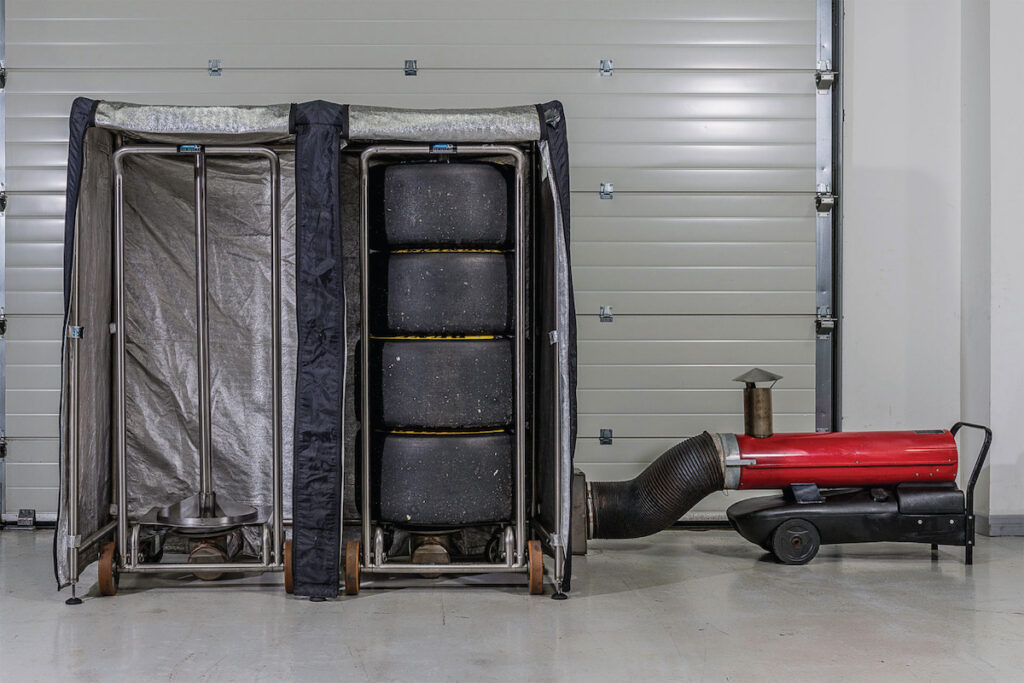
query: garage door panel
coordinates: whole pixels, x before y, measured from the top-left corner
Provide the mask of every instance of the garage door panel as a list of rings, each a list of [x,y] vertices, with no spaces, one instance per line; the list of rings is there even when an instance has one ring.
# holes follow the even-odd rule
[[[698,412],[720,413],[725,412],[742,412],[742,392],[738,389],[617,389],[582,389],[577,391],[579,413],[620,414],[625,415],[648,414],[686,414]],[[814,412],[814,389],[782,389],[776,388],[773,393],[773,409],[783,412]]]
[[[52,464],[58,443],[58,439],[55,437],[42,439],[13,439],[8,442],[8,463],[35,463]]]
[[[52,462],[40,463],[24,463],[8,458],[6,465],[7,475],[14,481],[18,481],[19,487],[34,488],[43,488],[52,486],[52,482],[58,479],[59,475],[58,465]]]
[[[180,44],[47,45],[8,43],[7,54],[10,62],[37,68],[63,68],[76,58],[81,68],[117,68],[123,65],[122,59],[143,68],[187,67],[204,64],[211,54],[216,54],[228,65],[233,63],[268,68],[331,68],[342,64],[349,68],[378,68],[402,64],[407,55],[414,54],[424,69],[433,64],[449,69],[554,68],[595,70],[601,58],[607,55],[607,46],[575,43],[571,32],[556,43],[549,43],[540,48],[534,43],[505,44],[488,42],[488,36],[462,34],[458,45],[422,44],[422,33],[408,45],[350,44],[301,44],[264,44],[254,60],[252,45],[222,43]],[[814,60],[814,44],[738,46],[698,45],[639,46],[615,45],[616,63],[623,67],[643,69],[801,69]],[[499,40],[511,37],[503,32]]]
[[[745,242],[763,246],[776,242],[801,242],[814,243],[815,225],[813,217],[671,217],[606,217],[573,215],[573,254],[581,243],[614,243],[621,247],[648,242],[664,244],[677,243],[695,247],[702,243]],[[578,206],[578,200],[572,207]]]
[[[58,292],[49,292],[23,291],[21,292],[8,292],[6,300],[8,310],[13,312],[20,311],[36,311],[47,314],[58,314],[62,309],[62,294]]]
[[[692,340],[735,341],[739,340],[756,341],[790,341],[809,342],[814,340],[814,319],[811,315],[789,317],[760,315],[752,316],[645,316],[615,315],[613,322],[600,322],[596,310],[592,316],[578,311],[577,322],[579,336],[591,342],[611,341],[644,343],[661,340],[673,341]],[[633,362],[642,364],[647,361],[641,356]]]
[[[624,192],[762,192],[791,192],[806,186],[808,180],[813,181],[814,172],[803,169],[769,168],[748,169],[742,168],[658,169],[600,168],[584,168],[575,170],[571,180],[571,190],[578,192],[596,192],[602,182],[613,181],[617,198]]]
[[[605,414],[583,414],[579,415],[578,432],[580,438],[598,438],[602,429],[612,429],[614,438],[659,438],[678,439],[698,434],[704,431],[730,433],[743,432],[743,417],[741,412],[717,414],[699,413],[683,415],[651,414],[643,415]],[[784,413],[776,411],[774,424],[776,432],[814,432],[814,413]]]
[[[7,413],[8,417],[20,415],[41,415],[56,414],[59,409],[59,389],[53,388],[47,390],[31,389],[7,389],[6,393],[7,401]]]
[[[6,501],[6,513],[15,514],[22,509],[30,509],[45,513],[54,513],[57,508],[57,488],[55,484],[47,487],[35,488],[23,487],[17,484],[13,478],[9,478]]]
[[[7,363],[7,383],[12,386],[16,386],[25,389],[51,389],[56,386],[60,386],[61,370],[59,364],[15,364]]]
[[[729,194],[709,193],[675,194],[671,193],[633,194],[617,194],[610,200],[600,198],[596,188],[588,192],[573,192],[572,197],[573,220],[583,217],[619,218],[652,217],[701,218],[715,217],[728,218],[814,218],[814,196],[809,192],[804,194],[734,193]]]
[[[591,365],[615,365],[639,363],[644,364],[673,365],[685,359],[686,363],[716,365],[720,364],[756,366],[763,364],[800,364],[813,357],[814,341],[770,341],[699,340],[597,341],[580,338],[578,345],[579,362]]]
[[[59,366],[60,362],[61,342],[58,336],[51,339],[41,338],[37,340],[25,341],[17,341],[8,339],[6,343],[6,359],[8,367],[20,365],[32,366],[37,365],[54,365]],[[20,324],[19,318],[12,318],[9,322],[9,329],[16,327]],[[13,385],[9,382],[8,393]]]
[[[118,68],[107,70],[34,70],[30,79],[11,79],[8,85],[9,94],[54,96],[92,93],[111,100],[117,95],[150,95],[148,102],[159,103],[158,95],[182,95],[181,104],[208,104],[212,95],[230,93],[233,98],[259,95],[259,103],[290,100],[281,97],[296,94],[330,95],[342,94],[341,100],[372,104],[365,98],[381,96],[404,102],[405,97],[432,96],[437,101],[459,96],[498,97],[503,105],[525,101],[516,97],[549,92],[566,102],[584,95],[581,104],[593,103],[596,107],[579,110],[585,117],[614,116],[622,118],[671,118],[684,114],[729,120],[748,119],[806,119],[814,116],[815,96],[812,73],[748,71],[617,70],[613,77],[601,77],[596,61],[585,69],[537,69],[501,70],[497,78],[493,69],[431,70],[424,65],[415,78],[403,75],[405,53],[399,61],[379,64],[373,69],[330,68],[321,70],[246,68],[233,69],[225,62],[221,77],[211,78],[207,72],[207,55],[187,68],[153,71]],[[621,109],[624,96],[661,104],[647,113]],[[12,116],[31,117],[30,101],[13,109]]]
[[[63,279],[63,268],[35,266],[37,267],[12,267],[7,269],[7,290],[9,294],[20,292],[53,292],[58,290],[62,287]]]
[[[51,267],[62,262],[63,256],[63,244],[41,243],[28,243],[7,244],[7,263],[15,264],[19,267]]]
[[[583,365],[579,366],[578,389],[599,389],[612,390],[627,386],[636,386],[655,389],[717,389],[729,387],[733,379],[750,368],[742,365],[656,365],[622,364],[618,365]],[[784,376],[786,386],[813,387],[814,379],[814,367],[810,365],[763,364],[758,367]],[[731,388],[738,390],[739,385],[733,384]]]
[[[722,169],[787,168],[802,169],[814,164],[814,144],[802,144],[742,145],[738,144],[672,144],[667,140],[660,143],[580,142],[573,140],[573,165],[582,168],[601,166],[612,160],[621,173],[636,168],[669,168]]]
[[[310,44],[337,45],[415,44],[424,38],[424,21],[393,15],[384,20],[363,16],[375,13],[355,10],[344,18],[311,19],[296,15],[282,16],[278,20],[211,21],[209,8],[199,16],[178,12],[175,18],[175,30],[170,32],[150,19],[120,17],[111,21],[60,22],[37,20],[17,21],[17,46],[27,48],[40,45],[58,45],[72,41],[121,47],[145,45],[164,46],[179,45],[183,50],[225,43],[281,45],[295,50]],[[458,30],[469,41],[486,36],[492,43],[549,47],[559,43],[577,46],[634,45],[653,44],[715,47],[740,42],[750,46],[806,47],[814,35],[813,21],[693,21],[634,17],[609,21],[591,7],[584,17],[541,23],[523,20],[522,15],[495,19],[460,19]],[[438,14],[430,18],[440,25]]]
[[[63,244],[64,232],[64,226],[62,218],[48,218],[14,217],[8,216],[6,222],[6,232],[7,244],[31,242],[40,243],[46,242]]]
[[[11,188],[8,203],[8,208],[5,215],[9,220],[13,218],[28,217],[58,218],[63,220],[65,204],[65,197],[63,193],[20,194],[24,192],[33,192],[28,188]],[[13,263],[9,254],[6,262]]]
[[[814,287],[814,272],[812,268],[802,267],[715,267],[623,266],[580,266],[574,269],[574,285],[580,294],[596,291],[604,292],[635,291],[638,287],[647,292],[691,292],[752,291],[771,290],[781,292],[797,292],[812,291]]]
[[[442,16],[458,16],[464,19],[491,18],[515,20],[527,16],[542,16],[546,20],[572,20],[576,18],[625,20],[634,19],[759,22],[764,21],[785,21],[803,24],[813,20],[815,7],[813,0],[703,0],[690,0],[686,3],[667,3],[662,0],[633,0],[627,3],[594,3],[589,0],[564,0],[556,4],[546,0],[533,0],[493,4],[466,0],[435,0],[426,6],[421,2],[406,0],[371,3],[338,3],[334,0],[295,0],[287,5],[271,0],[245,0],[246,20],[287,20],[298,15],[313,16],[320,20],[345,20],[354,17],[394,21],[397,17],[430,21]],[[86,7],[78,0],[47,0],[47,16],[71,22],[76,19],[133,19],[162,20],[184,16],[203,17],[210,21],[238,21],[238,4],[232,0],[179,0],[174,3],[155,3],[151,6],[119,0],[91,0]],[[34,5],[38,0],[7,0],[9,20],[38,19],[41,14]]]
[[[759,267],[813,268],[815,245],[814,241],[763,243],[718,243],[712,242],[698,243],[649,241],[645,242],[633,241],[628,243],[591,241],[583,237],[573,241],[571,254],[574,267],[671,267],[710,270],[728,268],[738,271]]]
[[[762,314],[795,315],[814,308],[814,292],[766,292],[760,291],[726,292],[654,292],[641,290],[629,292],[605,291],[577,291],[576,296],[576,310],[598,312],[602,306],[612,306],[614,310],[624,313],[662,315],[672,314],[685,315],[699,314],[750,315]]]

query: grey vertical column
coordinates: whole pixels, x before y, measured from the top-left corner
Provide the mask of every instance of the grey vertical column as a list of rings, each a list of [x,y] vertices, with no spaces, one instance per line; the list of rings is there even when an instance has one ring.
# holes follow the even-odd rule
[[[206,198],[206,156],[201,147],[195,155],[195,194],[196,310],[199,423],[200,431],[199,454],[199,510],[202,517],[214,517],[216,507],[214,499],[212,476],[212,437],[209,352],[208,277]]]
[[[0,73],[5,74],[0,89],[0,199],[0,255],[0,329],[0,385],[0,525],[6,510],[6,478],[5,463],[7,451],[6,438],[6,267],[6,147],[6,15],[5,0],[0,0]]]
[[[836,31],[834,4],[842,6],[833,0],[817,0],[816,85],[816,162],[815,166],[816,250],[815,348],[816,386],[815,429],[820,432],[832,431],[838,428],[835,406],[836,349],[837,325],[834,266],[835,262],[835,222],[837,199],[835,176],[834,116],[838,71],[834,58],[834,46]]]

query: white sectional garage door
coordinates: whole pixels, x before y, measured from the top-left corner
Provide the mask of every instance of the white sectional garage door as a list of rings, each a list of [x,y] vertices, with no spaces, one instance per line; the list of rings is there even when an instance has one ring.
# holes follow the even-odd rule
[[[779,430],[813,430],[815,405],[815,89],[816,4],[814,0],[622,0],[617,2],[478,0],[409,1],[121,0],[6,0],[6,142],[8,206],[6,217],[7,490],[6,511],[54,512],[56,500],[63,196],[69,107],[75,95],[150,103],[243,104],[316,99],[412,107],[478,107],[562,99],[568,116],[574,241],[572,252],[579,318],[579,465],[594,478],[631,477],[673,442],[701,431],[742,431],[740,390],[729,380],[755,364],[785,376],[774,396]],[[208,74],[210,59],[221,59],[222,75]],[[600,198],[601,183],[613,183],[613,198]],[[613,59],[612,75],[599,73],[602,59]],[[612,429],[612,444],[599,444],[601,429]],[[600,322],[599,310],[611,306],[613,321]],[[403,65],[417,60],[417,75],[405,76]],[[722,500],[713,498],[704,509],[721,509]]]

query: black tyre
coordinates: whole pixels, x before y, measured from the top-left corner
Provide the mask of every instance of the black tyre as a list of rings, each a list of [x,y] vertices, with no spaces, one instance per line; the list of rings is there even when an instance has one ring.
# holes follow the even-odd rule
[[[395,429],[421,429],[425,430],[503,428],[512,423],[514,386],[512,342],[507,339],[472,340],[449,339],[443,340],[414,339],[404,340],[374,341],[370,356],[370,396],[375,425]]]
[[[406,246],[503,246],[509,243],[511,235],[511,220],[509,179],[503,167],[494,164],[469,162],[439,163],[400,163],[371,169],[370,215],[373,226],[371,246],[378,249]]]
[[[510,330],[512,322],[510,257],[501,253],[410,253],[388,254],[379,253],[371,257],[371,309],[374,313],[375,334],[439,335],[503,334]]]
[[[514,452],[514,441],[508,433],[494,434],[434,435],[412,435],[390,434],[377,439],[374,448],[378,471],[380,520],[410,527],[447,527],[508,521],[511,517],[512,499],[512,464]]]
[[[773,531],[771,539],[771,550],[775,558],[783,564],[796,565],[806,564],[816,556],[820,546],[820,536],[816,527],[811,523],[802,519],[790,519],[783,522]]]

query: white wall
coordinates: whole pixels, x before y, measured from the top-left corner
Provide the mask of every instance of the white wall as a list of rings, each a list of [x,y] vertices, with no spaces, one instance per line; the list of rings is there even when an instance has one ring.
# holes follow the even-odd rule
[[[1021,88],[1024,83],[1024,62],[1021,58],[1021,35],[1024,28],[1024,3],[1017,0],[991,0],[991,54],[991,233],[991,335],[989,340],[991,357],[990,392],[991,425],[995,435],[991,464],[991,516],[993,528],[1001,518],[1004,530],[1024,534],[1024,442],[1018,437],[1024,418],[1024,378],[1021,371],[1024,351],[1024,223],[1021,219],[1021,185],[1024,180],[1024,134],[1021,130],[1024,104]]]
[[[995,435],[989,468],[978,487],[979,527],[992,533],[1024,533],[1024,442],[1014,437],[1024,416],[1021,342],[1024,338],[1024,230],[1019,199],[1024,142],[1022,129],[1024,68],[1019,45],[1024,22],[1024,3],[1019,0],[846,0],[844,92],[845,105],[843,214],[843,429],[945,426],[958,419],[991,424]],[[962,439],[966,470],[981,439]]]
[[[843,178],[842,422],[843,429],[932,428],[951,425],[960,415],[960,78],[960,1],[954,0],[846,0],[843,82],[845,108]]]

